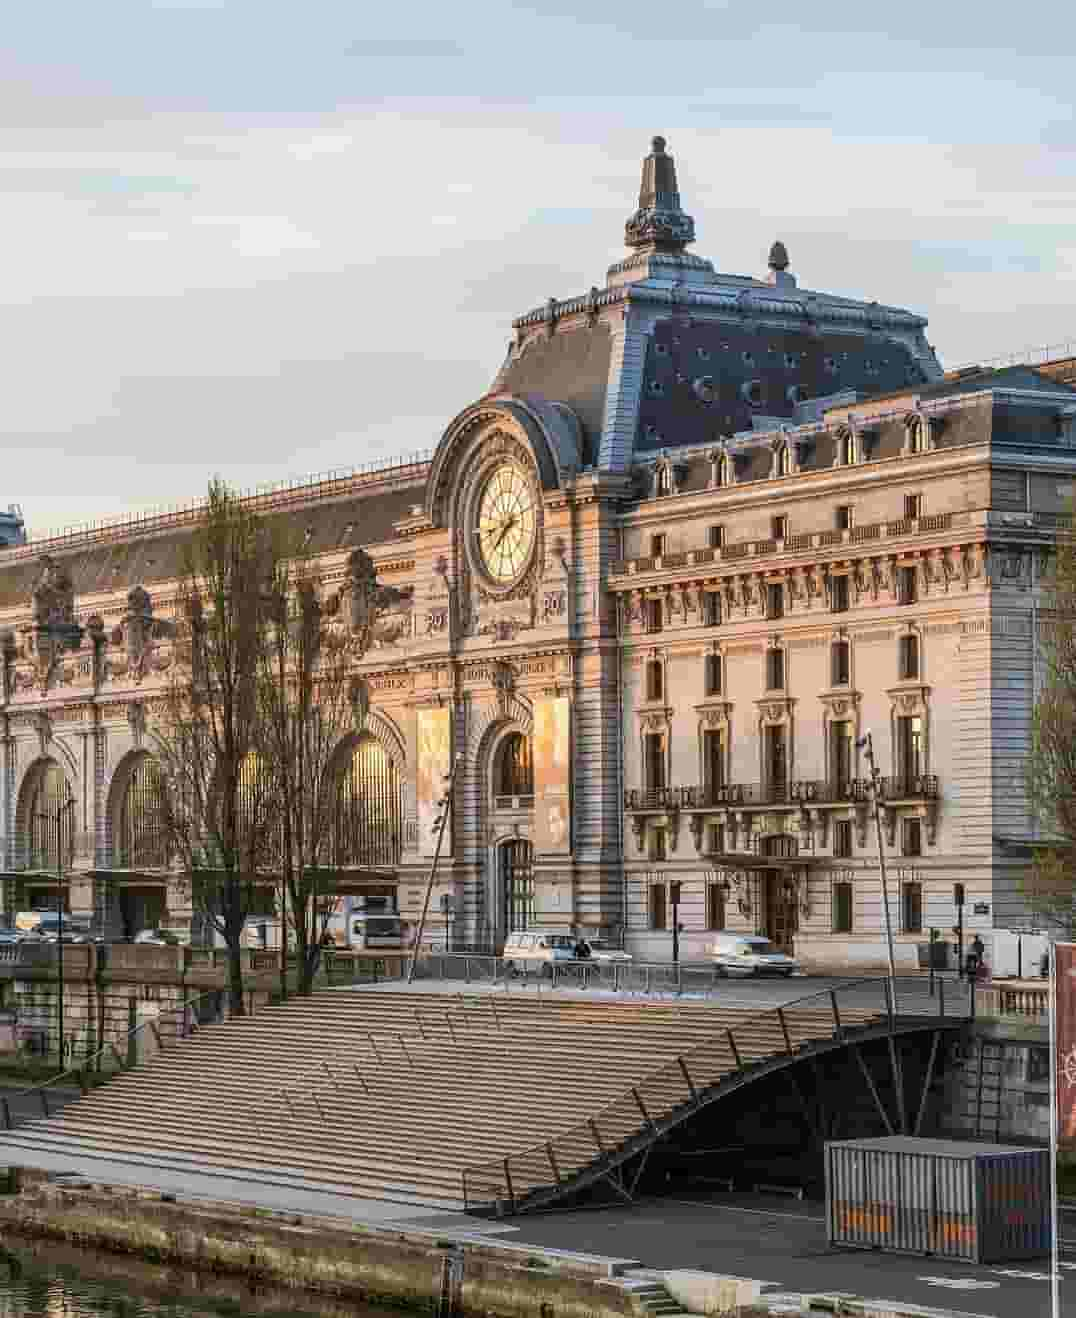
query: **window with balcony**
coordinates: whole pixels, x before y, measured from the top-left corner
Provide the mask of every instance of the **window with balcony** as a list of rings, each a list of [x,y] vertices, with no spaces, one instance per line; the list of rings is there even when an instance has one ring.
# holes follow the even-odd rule
[[[775,647],[768,650],[766,658],[766,670],[767,690],[772,691],[783,690],[785,685],[785,674],[784,651],[780,648]]]
[[[778,619],[784,616],[784,588],[782,583],[769,583],[766,588],[767,617],[771,619]]]
[[[851,530],[854,523],[854,517],[853,506],[849,504],[845,504],[836,506],[835,515],[835,526],[837,530]]]
[[[901,896],[901,924],[902,932],[909,933],[921,933],[923,929],[923,899],[922,884],[917,882],[907,882],[902,885]]]
[[[904,856],[915,857],[922,855],[922,833],[921,820],[917,818],[904,818],[902,822],[902,852]]]
[[[644,602],[646,631],[650,633],[662,632],[663,626],[663,602],[659,599],[649,599]]]
[[[914,494],[909,494],[904,496],[904,517],[908,520],[916,520],[922,516],[922,495],[918,493]]]
[[[660,701],[664,699],[664,666],[661,660],[655,659],[647,662],[646,667],[646,674],[645,689],[647,701]]]
[[[853,725],[849,720],[832,721],[829,726],[830,750],[830,780],[839,796],[844,796],[851,784],[854,770],[853,758]]]
[[[917,600],[917,574],[914,566],[900,566],[897,573],[897,591],[898,603],[902,605],[914,604]]]
[[[764,764],[765,786],[777,795],[783,792],[787,784],[787,748],[786,731],[783,725],[767,726],[764,731]]]
[[[724,547],[725,539],[724,526],[719,524],[709,526],[707,537],[708,543],[708,547],[712,549],[720,549]]]
[[[723,617],[722,600],[721,594],[717,591],[704,592],[703,599],[703,622],[705,626],[712,627],[721,625]]]
[[[831,682],[834,687],[850,685],[850,643],[844,639],[831,644]]]
[[[706,696],[718,695],[722,692],[723,672],[722,656],[718,654],[707,654],[704,660],[704,688]]]
[[[833,575],[830,580],[830,596],[831,612],[845,612],[849,610],[850,600],[849,575]]]
[[[648,792],[657,792],[663,790],[666,785],[665,739],[663,733],[645,733],[643,740],[644,789]]]
[[[915,781],[924,771],[923,760],[923,722],[921,716],[899,717],[896,721],[897,774],[902,792],[914,789]]]
[[[667,927],[667,896],[665,884],[651,884],[649,891],[649,926],[651,930],[664,931]]]
[[[717,931],[724,929],[726,921],[724,888],[718,883],[709,883],[706,888],[706,926],[708,930]]]
[[[919,638],[915,633],[899,637],[899,675],[902,680],[918,679],[920,675],[919,646]]]
[[[832,932],[837,933],[851,933],[853,929],[853,885],[846,881],[838,881],[833,884],[832,891]]]
[[[703,734],[703,771],[705,788],[712,801],[714,791],[725,786],[725,735],[723,729],[706,729]]]
[[[771,539],[783,541],[787,538],[789,527],[789,520],[787,515],[778,515],[771,518]]]
[[[851,858],[853,854],[853,824],[851,820],[836,820],[833,825],[833,857],[838,858]]]

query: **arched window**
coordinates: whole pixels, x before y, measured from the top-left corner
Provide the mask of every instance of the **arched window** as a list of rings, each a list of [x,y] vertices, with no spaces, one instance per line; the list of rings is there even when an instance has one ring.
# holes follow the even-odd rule
[[[138,760],[127,781],[115,821],[114,848],[119,867],[126,869],[163,868],[169,864],[169,848],[164,827],[164,786],[159,763],[146,754]]]
[[[716,466],[716,485],[723,488],[730,484],[730,460],[728,455],[723,454],[718,458]]]
[[[335,855],[337,865],[374,866],[395,866],[400,860],[402,827],[400,784],[396,765],[378,741],[367,735],[360,738],[341,775],[336,823]]]
[[[850,430],[845,430],[840,437],[841,459],[841,464],[846,466],[855,465],[856,461],[856,441],[854,432]]]
[[[496,797],[533,797],[534,788],[531,739],[521,733],[510,733],[502,742],[497,752],[494,789]]]
[[[785,477],[790,474],[791,466],[791,459],[789,447],[787,443],[783,443],[777,450],[776,455],[776,477]]]
[[[29,842],[28,868],[56,870],[62,853],[65,867],[71,864],[73,856],[74,818],[75,808],[64,804],[71,799],[71,791],[60,765],[50,761],[39,773],[30,793],[27,808],[27,830]]]

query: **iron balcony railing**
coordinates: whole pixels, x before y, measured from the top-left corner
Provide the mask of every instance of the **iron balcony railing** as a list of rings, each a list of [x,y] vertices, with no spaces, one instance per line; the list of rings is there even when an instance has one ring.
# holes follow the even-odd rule
[[[624,808],[628,811],[649,811],[692,810],[744,805],[753,806],[841,803],[866,803],[870,798],[870,780],[864,777],[832,780],[792,780],[769,783],[737,783],[714,785],[710,784],[654,788],[627,788],[624,793]],[[937,799],[939,792],[938,775],[916,774],[879,779],[880,797],[884,800]]]

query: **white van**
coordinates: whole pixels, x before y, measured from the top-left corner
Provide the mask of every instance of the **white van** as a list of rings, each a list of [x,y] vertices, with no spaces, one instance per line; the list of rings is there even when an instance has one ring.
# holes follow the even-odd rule
[[[512,933],[507,939],[502,954],[506,969],[526,971],[536,968],[543,973],[551,974],[551,962],[577,961],[577,939],[567,935],[540,933]]]
[[[799,963],[793,958],[784,953],[774,944],[762,936],[723,933],[716,936],[707,951],[716,965],[719,973],[732,977],[744,977],[767,974],[789,976],[799,971]]]

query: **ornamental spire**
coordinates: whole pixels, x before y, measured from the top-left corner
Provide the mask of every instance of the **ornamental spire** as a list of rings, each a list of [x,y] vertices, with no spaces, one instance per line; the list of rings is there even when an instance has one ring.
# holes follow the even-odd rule
[[[643,161],[638,208],[625,225],[625,242],[630,247],[647,250],[681,251],[695,239],[693,218],[682,210],[677,184],[674,159],[665,152],[666,140],[660,136],[652,138],[652,151]]]

